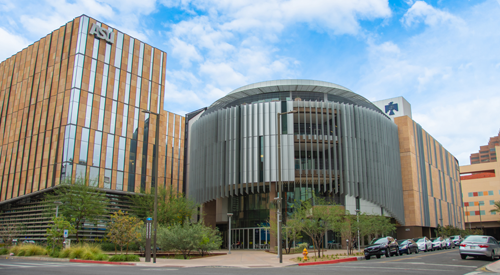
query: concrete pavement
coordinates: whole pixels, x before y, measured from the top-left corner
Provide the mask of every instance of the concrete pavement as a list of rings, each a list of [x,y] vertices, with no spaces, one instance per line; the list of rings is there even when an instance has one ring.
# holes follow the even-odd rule
[[[297,265],[298,263],[291,260],[292,258],[302,257],[302,254],[283,254],[283,263],[280,264],[277,255],[260,250],[231,250],[231,254],[199,258],[187,260],[179,259],[169,259],[157,258],[157,263],[153,265],[152,261],[149,263],[144,262],[144,258],[141,258],[141,262],[136,264],[137,266],[160,267],[228,267],[251,268],[270,268],[283,267]],[[346,250],[328,250],[324,255],[341,254],[346,253]],[[220,252],[227,253],[229,250],[221,250]],[[312,256],[315,254],[310,252],[308,256]]]

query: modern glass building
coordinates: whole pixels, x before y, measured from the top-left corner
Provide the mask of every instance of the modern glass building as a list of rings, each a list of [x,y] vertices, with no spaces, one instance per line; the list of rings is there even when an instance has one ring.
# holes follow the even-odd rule
[[[391,216],[400,224],[405,224],[398,128],[382,111],[366,99],[343,87],[328,82],[304,80],[278,80],[258,83],[239,88],[218,100],[205,110],[189,115],[188,174],[189,196],[200,203],[205,203],[207,208],[217,208],[212,223],[225,223],[227,212],[234,213],[232,227],[237,235],[249,236],[250,240],[242,239],[246,244],[258,242],[251,237],[261,224],[270,218],[269,205],[276,196],[276,185],[280,172],[283,184],[283,213],[290,215],[296,201],[311,199],[314,194],[343,205],[353,214],[359,206],[365,213]],[[277,125],[278,113],[295,112],[281,116],[281,125]],[[281,153],[281,166],[277,165],[277,155]],[[250,229],[249,233],[238,233],[241,228]],[[278,151],[278,135],[281,143]]]
[[[177,190],[183,190],[184,126],[184,117],[163,110],[167,57],[166,53],[84,15],[66,24],[8,59],[0,63],[0,211],[0,221],[13,220],[22,220],[31,226],[29,237],[42,239],[46,224],[42,219],[37,202],[41,199],[41,194],[59,185],[61,181],[68,178],[87,177],[91,183],[113,196],[146,190],[157,185],[170,186]],[[159,183],[155,182],[153,163],[156,158],[155,144],[160,145],[159,164]],[[160,141],[155,141],[156,131],[160,131]],[[160,118],[160,129],[156,128],[156,120]]]

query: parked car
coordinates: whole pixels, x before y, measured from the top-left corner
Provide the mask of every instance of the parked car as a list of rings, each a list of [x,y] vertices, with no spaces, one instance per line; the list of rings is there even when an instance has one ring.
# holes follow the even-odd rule
[[[414,252],[417,253],[419,252],[418,246],[416,242],[411,239],[406,239],[402,240],[398,240],[399,246],[399,254],[401,255],[404,253],[408,254],[408,255]]]
[[[417,238],[416,242],[420,251],[425,251],[423,252],[432,251],[432,243],[427,237]]]
[[[460,255],[462,259],[466,259],[467,256],[478,257],[484,257],[488,259],[493,261],[496,257],[500,256],[500,247],[497,240],[493,237],[484,235],[470,235],[465,238],[461,243],[459,249]]]
[[[446,248],[446,244],[443,238],[442,237],[438,237],[434,239],[433,240],[432,242],[433,250],[441,250]]]
[[[463,239],[461,235],[453,235],[455,236],[451,236],[450,239],[453,240],[453,241],[457,247],[460,244]]]
[[[35,244],[35,241],[33,240],[25,240],[24,239],[23,244]]]
[[[383,255],[389,257],[394,255],[399,256],[399,248],[398,244],[394,238],[388,236],[386,237],[378,238],[371,241],[371,242],[364,250],[365,259],[369,260],[374,254],[378,259]]]
[[[451,249],[453,248],[454,250],[455,246],[456,246],[454,241],[449,237],[450,238],[446,238],[445,240],[447,249]]]

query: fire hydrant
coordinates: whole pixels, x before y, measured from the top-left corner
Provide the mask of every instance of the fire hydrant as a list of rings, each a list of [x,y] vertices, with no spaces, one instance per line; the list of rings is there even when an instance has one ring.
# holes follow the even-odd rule
[[[302,253],[304,257],[303,260],[306,261],[308,260],[308,256],[307,258],[308,252],[306,248],[304,248],[303,253]]]

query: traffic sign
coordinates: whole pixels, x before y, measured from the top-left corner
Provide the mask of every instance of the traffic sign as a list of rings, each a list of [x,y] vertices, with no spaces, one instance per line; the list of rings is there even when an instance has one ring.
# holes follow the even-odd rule
[[[68,238],[68,230],[64,230],[64,238]]]

